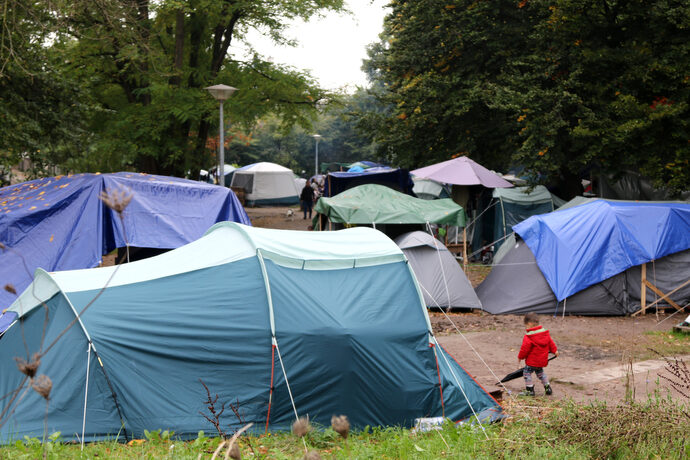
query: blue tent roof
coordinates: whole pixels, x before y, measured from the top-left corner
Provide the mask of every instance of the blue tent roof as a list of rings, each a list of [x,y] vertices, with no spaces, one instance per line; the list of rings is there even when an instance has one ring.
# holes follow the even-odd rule
[[[690,248],[690,204],[682,203],[624,202],[620,201],[597,200],[582,205],[547,214],[533,216],[513,227],[514,231],[521,236],[533,253],[544,276],[559,301],[583,289],[607,279],[632,267]]]
[[[197,239],[216,222],[229,220],[251,225],[246,213],[230,189],[178,178],[125,172],[112,174],[82,174],[45,178],[6,187],[0,189],[0,240],[8,249],[0,252],[0,283],[13,285],[17,292],[23,291],[31,282],[34,271],[38,267],[51,271],[96,267],[100,263],[101,257],[116,248],[125,246],[125,233],[129,246],[168,249],[178,247]],[[127,189],[133,197],[124,214],[124,227],[117,214],[105,206],[98,197],[102,191],[116,191]],[[0,293],[0,309],[6,308],[17,298],[3,289]]]

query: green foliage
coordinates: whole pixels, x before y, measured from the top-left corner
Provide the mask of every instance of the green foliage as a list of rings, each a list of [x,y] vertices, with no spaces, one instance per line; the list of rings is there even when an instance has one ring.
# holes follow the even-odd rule
[[[526,167],[535,183],[544,177],[577,186],[578,175],[591,169],[613,174],[626,170],[639,171],[676,192],[687,188],[690,181],[690,6],[687,2],[649,1],[553,0],[487,1],[394,0],[381,42],[370,49],[369,75],[377,84],[373,93],[388,107],[388,112],[367,115],[371,134],[384,147],[395,151],[404,165],[419,166],[460,154],[469,155],[488,166],[504,170],[513,164]]]
[[[266,116],[256,123],[248,136],[237,130],[230,134],[231,141],[226,152],[226,162],[230,163],[247,164],[260,161],[271,161],[293,169],[296,173],[311,176],[314,172],[315,142],[311,134],[318,133],[323,136],[319,143],[319,164],[326,162],[353,162],[361,160],[387,160],[377,153],[375,147],[366,136],[356,129],[357,120],[353,120],[353,113],[360,111],[368,102],[368,96],[362,89],[351,95],[344,95],[322,107],[312,124],[307,128],[300,126],[285,126],[284,120],[276,115]]]
[[[311,431],[305,439],[308,448],[319,452],[322,458],[341,459],[431,459],[448,458],[471,459],[504,459],[543,458],[566,459],[610,458],[640,459],[655,458],[681,459],[690,456],[690,445],[686,442],[689,416],[686,408],[663,398],[654,398],[642,403],[625,403],[610,406],[603,403],[582,404],[534,399],[526,406],[509,404],[510,420],[505,423],[486,426],[487,437],[477,425],[456,425],[448,420],[438,431],[415,434],[408,429],[389,427],[368,427],[351,433],[347,440],[342,439],[330,428]],[[219,443],[220,439],[207,439],[201,431],[197,440],[183,442],[171,436],[168,440],[160,430],[150,433],[150,441],[133,441],[129,445],[115,442],[87,443],[83,454],[78,445],[59,444],[59,434],[46,445],[46,457],[52,459],[102,458],[107,459],[144,458],[165,458],[188,459],[209,458]],[[251,448],[247,439],[239,439],[243,458],[254,457],[260,459],[285,459],[302,458],[305,450],[300,439],[289,433],[272,433],[267,435],[251,435]],[[44,447],[38,439],[26,439],[0,449],[0,457],[11,459],[29,459],[42,457]]]
[[[15,74],[32,81],[46,73],[41,86],[31,88],[32,95],[17,95],[33,104],[25,107],[10,99],[0,106],[0,117],[9,117],[14,125],[9,141],[0,137],[0,150],[6,156],[41,150],[47,160],[68,170],[92,170],[111,171],[131,168],[146,172],[181,175],[214,162],[213,136],[218,130],[218,103],[202,88],[217,83],[229,84],[240,89],[225,105],[226,121],[249,131],[258,118],[273,113],[285,128],[297,125],[309,127],[316,114],[316,101],[334,97],[319,88],[307,73],[268,62],[255,53],[247,60],[234,59],[230,54],[230,45],[245,38],[251,27],[260,30],[279,43],[289,42],[284,33],[287,21],[294,18],[307,19],[325,10],[341,10],[342,0],[279,0],[268,2],[248,0],[177,0],[125,2],[120,0],[33,2],[5,0],[32,20],[15,22],[17,42],[37,55],[31,62],[41,71],[33,72],[24,65],[24,61],[11,56],[5,59],[9,66],[0,78],[0,97],[20,88]]]
[[[32,160],[36,169],[40,171],[50,160],[47,152],[52,152],[54,157],[64,157],[68,152],[81,145],[88,138],[83,117],[90,109],[78,82],[69,76],[55,70],[60,58],[52,54],[40,44],[49,40],[54,21],[46,8],[41,8],[34,3],[18,0],[4,0],[3,5],[3,18],[0,30],[0,138],[0,170],[16,165],[20,158],[27,157]]]

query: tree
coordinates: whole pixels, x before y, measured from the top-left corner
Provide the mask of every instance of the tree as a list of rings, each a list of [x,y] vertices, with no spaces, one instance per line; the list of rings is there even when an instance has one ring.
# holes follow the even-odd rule
[[[506,1],[492,0],[479,2],[428,0],[414,1],[398,0],[392,2],[392,12],[386,17],[382,42],[371,46],[367,66],[370,77],[377,82],[374,93],[390,110],[369,117],[365,122],[375,130],[375,139],[387,150],[391,152],[406,166],[415,167],[463,154],[470,155],[491,167],[503,165],[517,147],[512,131],[516,125],[510,112],[494,102],[506,62],[524,46],[526,25],[515,20],[517,10]]]
[[[81,90],[80,99],[92,108],[80,118],[91,135],[89,144],[65,157],[52,149],[47,155],[69,169],[109,171],[130,168],[146,172],[181,175],[210,163],[214,154],[207,147],[207,139],[217,128],[217,103],[202,88],[215,83],[231,84],[241,90],[225,104],[228,121],[249,128],[258,117],[274,112],[285,125],[309,125],[314,117],[316,101],[333,95],[321,90],[309,76],[301,71],[267,62],[255,53],[247,60],[234,59],[230,52],[230,45],[245,38],[249,28],[258,28],[278,43],[288,43],[284,25],[292,18],[308,19],[324,10],[341,10],[343,0],[276,0],[272,1],[238,0],[164,0],[156,3],[145,0],[59,0],[52,2],[33,2],[27,5],[50,17],[49,38],[40,40],[37,48],[49,58],[42,61]],[[29,25],[28,36],[39,33],[41,25],[36,22]]]
[[[307,176],[313,175],[315,150],[313,133],[320,133],[323,137],[319,144],[319,162],[354,162],[360,160],[383,160],[377,155],[375,147],[367,137],[358,131],[352,114],[363,109],[363,105],[367,104],[368,97],[363,90],[359,90],[353,95],[341,96],[338,101],[323,106],[309,129],[298,126],[285,126],[277,116],[273,115],[262,118],[254,127],[249,136],[235,131],[230,137],[234,140],[228,144],[229,150],[226,154],[230,161],[245,164],[261,161],[271,161],[293,169],[298,175],[304,171]]]
[[[639,171],[654,179],[658,186],[668,186],[677,192],[687,188],[690,181],[690,109],[688,105],[690,101],[690,6],[687,2],[590,0],[586,1],[562,0],[554,2],[541,0],[528,2],[523,10],[538,9],[541,19],[531,38],[532,53],[511,64],[512,99],[519,111],[521,147],[514,159],[533,171],[578,182],[578,173],[591,169],[613,174],[627,170]]]
[[[481,1],[395,0],[381,42],[370,51],[370,74],[380,84],[379,98],[390,107],[388,113],[368,117],[374,136],[385,149],[393,150],[405,164],[417,167],[464,153],[492,168],[505,170],[510,166],[524,166],[534,183],[548,181],[564,184],[567,196],[579,192],[579,177],[593,170],[613,175],[624,170],[638,170],[678,192],[690,183],[689,81],[690,69],[690,6],[687,2],[626,0],[559,0]]]
[[[49,40],[54,29],[54,19],[45,8],[36,7],[35,3],[18,0],[4,0],[2,7],[4,12],[0,33],[0,128],[0,170],[9,171],[22,157],[28,157],[37,172],[42,171],[47,164],[46,152],[50,151],[59,156],[83,145],[88,136],[83,115],[91,109],[78,83],[68,75],[56,71],[55,56],[50,55],[42,44]]]

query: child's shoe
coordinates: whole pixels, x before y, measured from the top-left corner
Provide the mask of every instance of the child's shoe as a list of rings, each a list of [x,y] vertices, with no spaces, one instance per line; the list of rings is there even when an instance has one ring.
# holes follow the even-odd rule
[[[545,393],[548,397],[548,395],[552,395],[553,392],[551,387],[550,384],[546,384],[544,387],[545,389]]]
[[[526,386],[526,389],[518,395],[521,396],[530,396],[534,397],[535,395],[535,393],[534,386]]]

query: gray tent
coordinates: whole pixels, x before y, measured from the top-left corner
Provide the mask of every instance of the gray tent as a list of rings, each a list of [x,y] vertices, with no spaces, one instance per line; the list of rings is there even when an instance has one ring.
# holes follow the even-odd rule
[[[416,276],[421,288],[426,306],[430,307],[473,308],[482,308],[482,305],[468,280],[457,261],[444,245],[429,234],[421,231],[414,231],[399,236],[394,241],[403,251],[409,262]]]
[[[493,314],[523,314],[531,311],[540,314],[560,314],[564,313],[576,315],[624,315],[632,313],[640,309],[640,292],[641,266],[636,266],[579,292],[558,303],[555,296],[539,268],[532,251],[519,237],[502,259],[500,264],[494,267],[482,284],[477,287],[476,292],[485,310]],[[663,292],[670,292],[687,281],[690,264],[690,250],[686,250],[665,257],[647,265],[647,278]],[[677,303],[683,304],[690,301],[690,284],[669,296]],[[654,296],[648,292],[647,297],[649,304],[655,300]]]

